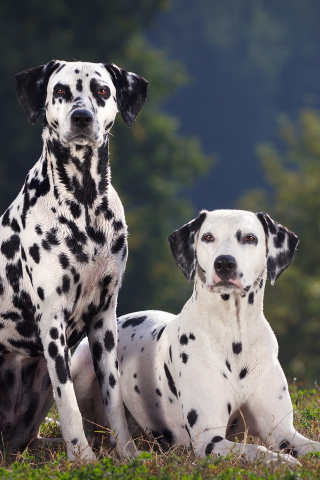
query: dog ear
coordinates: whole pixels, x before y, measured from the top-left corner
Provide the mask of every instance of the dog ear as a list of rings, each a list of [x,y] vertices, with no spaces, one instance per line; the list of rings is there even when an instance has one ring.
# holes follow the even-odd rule
[[[196,258],[195,251],[195,244],[200,228],[208,213],[206,210],[202,210],[197,217],[171,234],[168,239],[172,255],[177,265],[183,273],[189,282],[194,278],[195,272],[195,262]]]
[[[103,64],[111,76],[117,92],[117,104],[122,117],[125,123],[128,127],[132,127],[133,124],[147,97],[147,88],[149,82],[142,77],[130,72],[123,70],[112,63]]]
[[[285,227],[274,221],[266,212],[260,212],[256,214],[264,229],[266,238],[267,262],[268,278],[272,285],[286,269],[290,264],[293,259],[296,248],[299,242],[299,237]]]
[[[16,75],[15,78],[17,83],[16,88],[18,98],[27,116],[30,123],[35,124],[44,108],[45,104],[48,82],[51,74],[58,68],[60,64],[54,60],[53,60],[48,63],[22,72]]]

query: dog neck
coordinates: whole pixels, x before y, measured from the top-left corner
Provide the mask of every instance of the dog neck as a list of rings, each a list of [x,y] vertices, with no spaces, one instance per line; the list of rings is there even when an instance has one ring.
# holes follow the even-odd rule
[[[227,323],[246,324],[253,324],[263,317],[263,299],[266,280],[266,271],[265,267],[252,286],[244,291],[228,293],[224,294],[211,292],[207,288],[203,277],[198,269],[196,274],[193,294],[190,300],[192,307],[198,309],[198,316],[202,317],[202,322],[210,324],[222,322],[225,326]]]
[[[105,143],[98,147],[87,145],[78,145],[64,146],[59,139],[57,133],[52,130],[47,124],[43,131],[43,151],[40,159],[41,169],[38,174],[40,182],[45,180],[50,183],[47,188],[52,187],[55,198],[60,201],[66,200],[75,202],[90,208],[96,207],[107,194],[108,186],[110,184],[111,176],[108,155],[108,137],[106,137]]]

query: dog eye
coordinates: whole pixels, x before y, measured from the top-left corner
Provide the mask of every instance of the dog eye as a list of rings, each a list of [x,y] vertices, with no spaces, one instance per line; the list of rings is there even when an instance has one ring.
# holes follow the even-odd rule
[[[212,234],[208,233],[207,233],[202,236],[202,241],[209,243],[210,242],[214,242],[215,239]]]
[[[98,90],[98,94],[100,95],[104,95],[108,93],[108,90],[105,88],[101,88]]]
[[[61,95],[65,94],[66,91],[64,87],[62,86],[56,86],[54,89],[54,93],[60,95]]]
[[[244,241],[246,243],[257,243],[257,238],[253,235],[249,234],[245,236]]]

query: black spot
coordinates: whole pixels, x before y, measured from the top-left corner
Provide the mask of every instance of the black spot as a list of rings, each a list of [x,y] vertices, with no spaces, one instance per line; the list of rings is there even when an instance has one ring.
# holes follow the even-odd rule
[[[77,91],[82,92],[82,80],[80,79],[78,79],[76,85],[76,87]]]
[[[50,342],[50,343],[48,347],[48,352],[50,356],[50,357],[54,359],[58,354],[58,350],[57,346],[55,342]]]
[[[70,279],[68,275],[64,275],[62,279],[62,292],[66,294],[67,293],[69,292],[70,288]]]
[[[236,354],[240,354],[242,350],[242,343],[240,342],[236,342],[238,343],[232,343],[233,352]]]
[[[226,360],[226,365],[229,371],[231,372],[231,368],[230,364],[228,360]]]
[[[132,318],[127,320],[122,324],[122,328],[126,328],[130,326],[134,327],[139,325],[148,317],[146,316],[142,316],[140,317]]]
[[[104,341],[104,343],[105,347],[108,352],[112,351],[115,345],[114,336],[112,332],[113,331],[107,330],[105,334]]]
[[[223,294],[222,293],[221,298],[225,301],[229,300],[230,296],[229,294]]]
[[[185,353],[183,353],[179,356],[182,358],[182,362],[186,364],[188,360],[188,355]]]
[[[169,350],[169,356],[172,364],[172,345],[170,345]]]
[[[264,284],[263,279],[261,279],[259,285],[260,290],[263,286],[263,282]]]
[[[79,439],[75,438],[71,440],[71,442],[73,445],[77,445],[78,441],[78,440]]]
[[[133,378],[137,378],[137,373],[134,373],[133,376]]]
[[[123,233],[113,242],[111,248],[111,252],[114,254],[118,253],[123,247],[125,244],[126,238],[126,234]]]
[[[95,330],[102,328],[103,324],[103,319],[99,319],[101,320],[96,321],[94,325],[94,329],[97,329]]]
[[[187,335],[183,334],[180,338],[180,340],[179,340],[181,345],[187,345],[188,343],[188,339]]]
[[[248,302],[249,304],[253,304],[254,302],[254,292],[250,292],[249,296],[248,297]]]
[[[61,391],[60,387],[57,387],[57,393],[59,397],[60,399],[61,397]]]
[[[15,293],[19,292],[19,282],[23,275],[22,268],[22,264],[20,260],[15,264],[10,264],[6,265],[6,276],[9,282]]]
[[[47,242],[51,245],[59,245],[60,242],[59,241],[57,237],[57,232],[59,231],[55,228],[53,228],[48,232],[46,234],[46,238]]]
[[[116,232],[124,228],[123,222],[120,220],[118,220],[114,219],[113,221],[113,225],[114,229]]]
[[[75,202],[70,200],[68,203],[70,210],[71,213],[75,219],[79,218],[81,214],[81,208],[79,204]]]
[[[239,378],[242,379],[247,375],[248,371],[247,367],[244,368],[240,371]]]
[[[10,260],[14,258],[15,254],[19,251],[20,245],[20,239],[18,235],[14,233],[8,240],[3,242],[1,245],[1,251],[6,257],[6,258]]]
[[[135,384],[134,390],[139,394],[140,394],[140,390],[138,386],[136,385]]]
[[[93,357],[96,361],[100,361],[101,360],[103,351],[102,346],[99,341],[95,341],[92,346],[92,353]]]
[[[60,383],[64,384],[66,383],[68,378],[67,371],[64,358],[60,355],[56,355],[58,356],[55,359],[55,366],[58,379]]]
[[[198,417],[198,412],[197,414],[196,410],[192,409],[193,410],[190,410],[187,416],[188,424],[189,422],[190,427],[193,427],[197,421]]]
[[[162,396],[162,394],[160,390],[159,389],[158,387],[156,390],[157,395],[160,397]]]
[[[10,226],[12,230],[18,233],[21,231],[20,227],[16,219],[13,219]]]
[[[38,295],[41,300],[43,301],[45,297],[44,296],[44,291],[42,287],[38,287],[37,290]]]
[[[59,335],[58,329],[54,327],[51,328],[49,333],[50,333],[51,338],[55,340],[58,339]]]
[[[109,379],[109,386],[110,384],[111,388],[114,388],[116,384],[116,380],[113,374],[111,373],[110,372]]]
[[[242,238],[242,232],[239,228],[238,231],[237,231],[235,236],[236,236],[238,242],[240,242]]]
[[[229,403],[227,405],[228,413],[230,416],[231,410],[231,404]]]
[[[166,364],[164,362],[164,368],[168,383],[169,387],[171,391],[175,396],[177,399],[177,392],[176,388],[175,383],[168,368]]]
[[[189,338],[189,339],[194,340],[195,340],[195,337],[193,333],[190,333]]]
[[[64,346],[65,344],[65,338],[63,334],[61,334],[60,339],[61,346]]]
[[[205,454],[207,455],[211,454],[212,451],[214,447],[214,444],[219,442],[223,440],[224,439],[220,436],[215,436],[207,446],[205,450]]]
[[[43,239],[41,243],[43,248],[48,251],[52,250],[51,249],[51,247],[49,243],[44,239]]]
[[[163,332],[165,328],[165,327],[166,326],[162,327],[158,333],[157,337],[157,341],[160,339]]]
[[[31,247],[29,248],[29,252],[34,261],[38,264],[40,261],[40,251],[39,247],[36,243]]]

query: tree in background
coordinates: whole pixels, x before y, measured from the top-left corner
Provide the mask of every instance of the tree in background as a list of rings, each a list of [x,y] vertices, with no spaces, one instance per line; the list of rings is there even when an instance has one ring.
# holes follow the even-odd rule
[[[320,112],[313,110],[303,110],[298,123],[293,125],[286,117],[280,118],[281,122],[280,133],[286,145],[283,154],[272,145],[263,145],[258,148],[258,153],[261,159],[268,183],[272,187],[272,191],[257,190],[248,193],[239,203],[241,208],[256,211],[266,211],[277,221],[283,224],[299,236],[300,242],[293,262],[285,273],[280,278],[274,287],[267,285],[265,303],[265,313],[278,338],[280,346],[279,356],[282,365],[289,376],[309,381],[320,380],[320,250],[319,246],[320,226]]]
[[[0,66],[0,91],[2,110],[0,118],[1,143],[0,162],[0,206],[2,213],[21,188],[25,175],[40,155],[42,144],[40,138],[41,125],[30,126],[16,98],[14,76],[18,72],[48,62],[51,58],[67,60],[77,59],[94,62],[113,62],[148,79],[150,83],[148,99],[132,130],[128,130],[119,118],[112,130],[111,147],[111,163],[113,182],[123,202],[129,227],[129,261],[124,283],[119,299],[119,312],[123,313],[143,308],[159,308],[177,311],[187,297],[188,288],[170,255],[166,237],[185,221],[189,220],[194,212],[188,202],[179,197],[179,193],[209,166],[210,159],[202,154],[199,144],[195,139],[182,139],[178,134],[178,121],[160,112],[161,101],[186,81],[186,76],[180,64],[168,60],[163,52],[151,48],[141,33],[152,21],[157,13],[168,5],[167,0],[119,0],[113,3],[102,0],[46,0],[13,0],[0,4],[0,52],[2,60]]]

